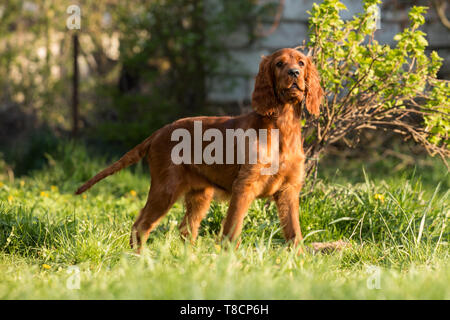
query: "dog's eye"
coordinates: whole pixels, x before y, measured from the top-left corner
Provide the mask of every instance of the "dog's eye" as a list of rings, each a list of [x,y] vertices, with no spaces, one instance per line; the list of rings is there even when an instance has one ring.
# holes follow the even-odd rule
[[[280,62],[276,63],[277,68],[278,67],[282,67],[283,66],[283,62],[282,61],[278,61]]]
[[[304,62],[303,61],[299,61],[298,64],[299,66],[303,67],[304,66]]]

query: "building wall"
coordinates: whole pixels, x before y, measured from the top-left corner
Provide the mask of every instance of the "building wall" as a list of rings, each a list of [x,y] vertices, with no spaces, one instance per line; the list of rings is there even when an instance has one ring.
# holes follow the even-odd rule
[[[240,103],[245,104],[249,101],[254,84],[254,78],[258,70],[260,56],[267,55],[280,48],[297,46],[308,39],[308,29],[307,25],[309,16],[307,12],[311,10],[314,2],[319,4],[320,0],[285,0],[282,16],[278,28],[270,35],[251,42],[246,31],[243,29],[224,38],[230,51],[231,58],[221,62],[221,67],[217,75],[210,81],[211,88],[208,101],[219,103]],[[393,37],[409,24],[408,17],[409,8],[414,4],[419,5],[431,5],[429,1],[384,0],[381,6],[381,29],[376,31],[376,38],[382,43],[394,45]],[[421,28],[427,35],[430,50],[435,50],[445,59],[439,75],[440,78],[450,79],[450,30],[445,28],[438,19],[434,9],[430,8],[426,16],[426,24]],[[363,10],[361,1],[353,0],[342,0],[349,10],[341,12],[343,19],[350,19],[357,13]],[[266,31],[270,28],[272,22],[268,21],[262,24]]]

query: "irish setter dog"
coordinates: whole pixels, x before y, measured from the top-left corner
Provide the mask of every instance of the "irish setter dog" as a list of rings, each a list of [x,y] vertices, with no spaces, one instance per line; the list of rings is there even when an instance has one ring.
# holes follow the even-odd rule
[[[81,194],[102,179],[146,157],[150,169],[151,185],[147,201],[132,228],[130,244],[139,251],[148,238],[149,234],[158,224],[179,197],[185,196],[186,212],[180,227],[181,235],[195,241],[201,221],[205,216],[215,194],[229,196],[229,207],[223,227],[223,238],[232,241],[237,240],[241,232],[245,214],[255,198],[269,197],[275,200],[285,239],[297,245],[302,239],[299,221],[299,195],[304,177],[304,154],[302,144],[300,119],[302,106],[305,105],[309,113],[318,116],[323,93],[317,70],[310,58],[296,50],[287,48],[277,51],[261,60],[252,97],[252,112],[236,117],[199,117],[180,119],[158,130],[140,144],[127,153],[119,160],[93,177],[77,190],[75,194]],[[174,131],[179,128],[195,136],[195,123],[201,123],[201,134],[211,128],[225,136],[228,129],[256,130],[265,129],[270,132],[276,128],[278,133],[277,160],[273,156],[274,152],[268,157],[269,161],[252,163],[248,159],[248,151],[246,162],[238,163],[234,161],[207,163],[196,161],[185,163],[174,163],[171,152],[178,142],[172,140]],[[262,169],[270,167],[273,161],[277,161],[277,171],[272,174],[263,174]],[[231,152],[239,153],[235,144],[231,149],[223,148],[224,156]],[[275,143],[272,139],[265,147]],[[202,141],[201,146],[205,149],[206,142]],[[263,145],[258,137],[257,144]],[[236,160],[236,156],[232,154],[231,159]]]

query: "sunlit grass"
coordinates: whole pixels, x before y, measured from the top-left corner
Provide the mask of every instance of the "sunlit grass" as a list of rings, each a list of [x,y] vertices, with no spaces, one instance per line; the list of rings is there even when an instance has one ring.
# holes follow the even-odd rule
[[[328,255],[307,253],[301,256],[284,243],[274,204],[267,206],[264,200],[255,201],[246,218],[239,249],[224,249],[219,240],[220,227],[227,208],[225,203],[213,203],[202,225],[199,239],[195,245],[181,241],[177,228],[184,210],[182,202],[177,203],[151,236],[142,255],[137,257],[128,244],[131,226],[145,200],[149,184],[149,174],[140,166],[134,172],[126,170],[100,183],[82,197],[72,195],[77,186],[104,165],[104,159],[89,159],[84,149],[69,146],[59,156],[51,159],[49,167],[11,182],[1,181],[0,189],[0,299],[60,299],[98,298],[105,299],[373,299],[450,299],[450,272],[448,267],[449,211],[448,174],[439,165],[434,169],[443,171],[438,179],[428,177],[429,171],[407,171],[396,176],[374,170],[367,172],[360,166],[360,176],[346,180],[344,174],[319,180],[312,191],[308,185],[300,197],[301,211],[301,224],[306,245],[314,241],[332,241],[342,239],[349,241],[353,247]],[[75,270],[79,270],[80,289],[70,289]],[[427,179],[427,185],[421,182],[423,176]]]

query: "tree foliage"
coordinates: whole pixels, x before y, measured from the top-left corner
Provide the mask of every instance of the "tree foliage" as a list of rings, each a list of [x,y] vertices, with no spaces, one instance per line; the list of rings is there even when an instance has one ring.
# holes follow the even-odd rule
[[[80,106],[82,135],[102,139],[112,143],[119,142],[123,147],[127,148],[139,142],[150,133],[170,121],[183,116],[194,115],[204,112],[210,77],[221,63],[229,61],[226,36],[239,28],[253,39],[258,20],[273,8],[271,4],[259,4],[253,0],[232,1],[224,0],[132,0],[128,1],[108,0],[80,0],[70,4],[56,0],[34,1],[10,0],[6,3],[0,3],[0,114],[2,118],[2,129],[26,114],[32,115],[34,123],[10,130],[0,130],[6,141],[12,140],[7,136],[35,125],[44,124],[58,132],[68,132],[71,127],[71,80],[73,64],[71,35],[78,32],[80,47]],[[68,30],[65,23],[69,16],[66,10],[73,3],[81,8],[81,30]],[[15,119],[12,113],[19,113]]]
[[[259,7],[251,0],[238,1],[218,0],[154,0],[122,4],[115,10],[114,19],[118,24],[120,39],[120,59],[119,86],[110,86],[105,94],[114,96],[112,110],[120,121],[105,122],[107,134],[112,135],[110,140],[125,139],[134,144],[139,142],[146,134],[179,117],[197,115],[205,112],[206,100],[211,78],[219,66],[229,60],[225,37],[243,25],[247,26],[246,31],[251,37],[256,26],[253,18],[264,13],[264,7]]]

